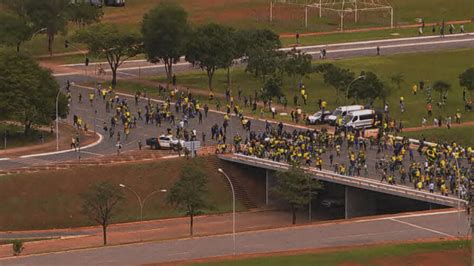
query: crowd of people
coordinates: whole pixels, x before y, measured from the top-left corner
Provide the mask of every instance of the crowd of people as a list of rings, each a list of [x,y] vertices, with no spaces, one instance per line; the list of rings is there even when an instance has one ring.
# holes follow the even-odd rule
[[[128,139],[130,132],[136,128],[139,122],[157,127],[166,126],[166,133],[184,141],[201,140],[205,145],[208,131],[211,139],[216,145],[216,153],[235,152],[276,161],[315,167],[319,169],[331,169],[338,174],[352,176],[380,176],[380,181],[395,185],[411,183],[415,189],[426,189],[433,193],[437,191],[444,195],[455,194],[465,199],[467,193],[471,175],[471,167],[474,163],[474,154],[471,147],[463,147],[455,143],[430,146],[421,141],[417,147],[410,143],[407,138],[397,138],[390,134],[401,130],[401,125],[388,115],[388,109],[385,110],[385,118],[380,121],[378,135],[367,137],[364,130],[348,131],[337,125],[334,134],[326,130],[286,130],[282,122],[275,125],[267,121],[264,130],[252,129],[252,119],[243,115],[243,109],[238,104],[242,99],[240,93],[237,102],[228,93],[222,121],[213,121],[209,124],[209,131],[203,130],[199,137],[196,129],[189,130],[189,119],[196,119],[199,125],[208,116],[209,106],[201,103],[189,91],[159,89],[164,101],[152,101],[144,91],[136,91],[133,112],[127,99],[119,97],[110,87],[106,89],[98,86],[96,90],[88,95],[91,106],[98,100],[110,117],[110,122],[103,122],[103,132],[108,133],[110,140],[115,137],[118,154],[122,146],[122,138]],[[87,124],[78,116],[74,114],[74,125],[83,130],[88,130]],[[241,130],[229,130],[231,118],[240,121]],[[368,160],[368,153],[374,153],[376,159]],[[78,103],[82,105],[82,95],[78,94]],[[321,100],[320,109],[325,108],[326,102]],[[251,101],[253,105],[257,103],[257,94]],[[265,104],[271,110],[272,102]],[[116,127],[120,124],[124,131]],[[300,95],[304,99],[305,92]]]

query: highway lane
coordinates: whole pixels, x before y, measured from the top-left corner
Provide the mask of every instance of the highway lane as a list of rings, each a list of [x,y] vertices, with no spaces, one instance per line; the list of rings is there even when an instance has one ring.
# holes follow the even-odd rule
[[[460,237],[467,237],[469,233],[469,221],[464,213],[460,213],[461,223],[458,223],[458,212],[454,210],[447,210],[435,213],[420,213],[378,217],[335,223],[329,223],[241,233],[237,234],[236,243],[236,255],[306,249],[331,248],[345,246],[366,245],[396,241],[411,241]],[[219,256],[228,256],[233,254],[232,235],[219,235],[217,236],[202,237],[146,243],[54,253],[38,255],[24,256],[14,258],[0,259],[0,265],[141,265],[150,263],[169,262]]]
[[[327,53],[326,59],[337,59],[366,56],[377,56],[376,48],[379,47],[381,55],[390,55],[404,53],[413,53],[453,49],[474,48],[474,33],[469,33],[465,34],[460,34],[446,35],[445,37],[435,36],[427,36],[366,41],[320,45],[306,46],[296,47],[301,50],[313,56],[313,60],[320,60],[320,50],[325,49]],[[144,60],[132,60],[124,63],[118,72],[118,77],[126,79],[165,74],[164,66],[161,64],[154,65],[149,63]],[[71,68],[71,72],[67,73],[57,74],[57,76],[68,76],[72,74],[84,74],[85,70],[83,64],[69,64],[63,66]],[[177,73],[197,69],[183,59],[174,67]],[[94,71],[96,65],[91,65],[88,71]],[[102,63],[107,72],[111,73],[107,68],[107,64]],[[292,48],[283,48],[282,50],[287,51]]]

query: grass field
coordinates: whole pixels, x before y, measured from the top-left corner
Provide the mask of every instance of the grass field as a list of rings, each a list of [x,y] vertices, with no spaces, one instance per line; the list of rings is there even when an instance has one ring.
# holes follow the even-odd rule
[[[169,189],[179,177],[179,168],[188,161],[184,159],[175,159],[171,160],[164,160],[151,163],[138,163],[109,166],[86,167],[64,170],[5,176],[0,176],[0,231],[75,227],[93,224],[81,213],[82,200],[80,195],[86,191],[88,186],[98,181],[108,180],[114,184],[122,183],[133,188],[141,195],[145,195],[156,189]],[[206,196],[213,209],[204,213],[216,213],[227,212],[232,209],[232,197],[222,176],[212,165],[206,164],[205,158],[197,158],[200,167],[209,177],[209,191]],[[144,219],[155,219],[169,217],[184,216],[182,212],[166,204],[164,194],[160,193],[148,199],[144,208]],[[124,190],[126,198],[113,222],[121,222],[136,221],[139,217],[139,210],[137,201],[134,195]],[[246,210],[243,206],[238,204],[238,210]]]
[[[420,125],[422,116],[426,115],[426,91],[419,91],[416,96],[411,93],[411,86],[421,80],[425,81],[426,87],[437,80],[446,80],[453,86],[448,96],[448,105],[441,109],[435,106],[433,108],[433,115],[438,116],[454,115],[457,109],[463,109],[462,89],[459,85],[458,76],[466,69],[474,66],[473,61],[467,58],[474,58],[474,50],[470,49],[412,54],[406,54],[378,57],[368,57],[329,61],[325,63],[333,63],[342,67],[351,69],[356,74],[363,70],[375,72],[388,86],[392,86],[392,92],[388,102],[390,106],[390,111],[395,118],[403,121],[405,127]],[[331,109],[346,102],[343,96],[336,102],[334,89],[325,85],[320,74],[313,74],[303,80],[308,94],[308,104],[302,108],[309,113],[317,111],[317,102],[319,98],[327,100]],[[239,86],[243,90],[243,95],[253,95],[255,89],[261,88],[262,84],[261,80],[254,78],[252,74],[245,73],[242,68],[234,68],[232,72],[233,91],[235,95]],[[199,88],[207,91],[207,77],[205,73],[200,71],[177,75],[178,84],[186,87]],[[218,70],[214,79],[214,90],[223,94],[226,87],[226,71]],[[289,100],[289,107],[292,106],[292,99],[296,92],[288,77],[284,81],[284,92]],[[401,85],[400,92],[390,81],[390,77],[396,73],[401,73],[405,80]],[[398,104],[400,95],[405,97],[405,113],[401,114]],[[474,120],[474,113],[463,113],[463,121]],[[432,92],[433,101],[438,101],[439,97],[438,93]],[[376,107],[381,108],[382,103],[378,100]],[[129,84],[125,84],[130,90],[135,91]],[[163,76],[154,80],[164,81]]]
[[[0,123],[0,150],[5,150],[5,136],[6,132],[10,132],[7,135],[7,149],[12,148],[30,145],[32,144],[36,144],[40,143],[40,134],[42,133],[45,142],[51,140],[53,136],[49,132],[45,131],[32,130],[28,136],[24,135],[24,128],[19,126],[11,125],[4,124]]]
[[[322,251],[313,253],[309,252],[299,255],[281,255],[254,257],[246,259],[226,260],[202,263],[197,263],[192,265],[233,266],[241,265],[252,266],[277,266],[282,265],[286,266],[293,265],[302,266],[309,265],[328,266],[351,265],[355,266],[364,265],[421,265],[442,266],[446,265],[455,266],[465,266],[470,265],[470,256],[469,251],[470,243],[467,241],[444,241],[440,242],[396,244],[346,249],[335,251]]]
[[[325,31],[337,29],[339,22],[339,17],[328,13],[320,19],[318,15],[318,9],[309,9],[308,16],[308,28],[304,28],[304,8],[296,6],[276,4],[273,12],[274,22],[269,22],[269,0],[223,0],[219,1],[209,0],[176,0],[172,1],[181,4],[188,12],[193,23],[203,23],[211,21],[224,23],[237,27],[264,27],[271,28],[278,32],[315,31]],[[435,22],[443,20],[470,19],[474,12],[474,8],[470,0],[453,0],[448,4],[442,0],[389,0],[394,9],[394,22],[398,25],[410,24],[415,23],[415,18],[424,18],[426,22]],[[105,8],[104,21],[118,23],[128,28],[137,29],[144,13],[163,0],[134,0],[127,3],[126,8]],[[389,25],[390,19],[388,12],[381,13],[362,12],[358,24],[353,23],[352,15],[348,15],[346,19],[346,27],[350,28],[377,25]]]
[[[446,127],[433,129],[427,129],[422,131],[416,132],[405,132],[400,135],[410,137],[412,138],[421,139],[425,137],[427,141],[436,142],[446,142],[450,143],[454,141],[459,144],[474,147],[474,137],[473,139],[474,131],[474,126],[466,126],[464,127],[458,127],[447,129]]]
[[[339,17],[330,14],[319,19],[317,9],[309,9],[308,20],[308,28],[304,27],[303,19],[304,9],[298,6],[286,5],[276,5],[274,11],[274,22],[269,22],[269,0],[224,0],[220,1],[210,0],[176,0],[172,1],[180,4],[188,11],[190,22],[194,25],[210,22],[223,23],[238,28],[269,28],[279,33],[283,33],[337,31],[339,26]],[[395,12],[395,25],[415,24],[417,18],[424,18],[426,23],[446,21],[472,19],[474,12],[474,6],[470,0],[451,0],[448,6],[443,0],[390,0]],[[136,0],[127,2],[126,6],[122,8],[104,7],[104,13],[103,22],[116,24],[124,30],[139,31],[143,15],[159,3],[167,0]],[[395,29],[371,32],[334,34],[328,36],[306,37],[301,38],[302,44],[312,44],[395,37],[389,34],[395,32],[403,36],[412,36],[417,34],[417,29],[399,30]],[[387,13],[379,13],[361,12],[359,23],[354,23],[351,15],[346,16],[345,29],[370,27],[375,26],[389,26],[390,18]],[[23,44],[23,49],[34,55],[47,54],[46,35],[39,34],[33,40]],[[57,34],[53,45],[55,53],[75,51],[74,48],[64,48],[64,40],[74,34],[75,26],[71,25],[65,35]],[[282,41],[286,45],[295,43],[293,38],[287,38]],[[466,25],[468,31],[472,30],[472,25]],[[77,47],[81,49],[85,47],[78,44]]]

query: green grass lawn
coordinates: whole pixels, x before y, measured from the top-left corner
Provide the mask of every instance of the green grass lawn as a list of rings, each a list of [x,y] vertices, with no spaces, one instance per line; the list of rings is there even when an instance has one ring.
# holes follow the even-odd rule
[[[435,106],[433,108],[433,115],[438,116],[454,115],[458,108],[463,110],[462,89],[459,85],[458,76],[466,69],[474,66],[473,61],[467,58],[474,58],[474,49],[464,49],[439,52],[435,52],[375,57],[366,57],[340,60],[324,61],[328,63],[333,63],[342,67],[351,69],[355,73],[362,71],[373,71],[388,85],[394,87],[388,102],[392,116],[403,121],[405,127],[419,126],[422,118],[426,113],[425,107],[426,101],[426,91],[418,91],[417,95],[411,94],[411,86],[421,80],[425,81],[426,87],[437,80],[445,80],[451,84],[452,88],[449,93],[447,106],[441,109]],[[342,105],[346,102],[342,96],[336,101],[334,89],[325,84],[320,74],[313,74],[303,80],[308,94],[308,105],[302,107],[306,112],[311,113],[317,110],[317,102],[319,98],[327,100],[330,108]],[[255,89],[261,88],[262,84],[261,80],[254,78],[252,74],[245,73],[242,68],[234,68],[232,72],[233,91],[235,96],[238,87],[242,88],[244,95],[253,95]],[[207,91],[207,75],[201,71],[196,71],[189,73],[176,75],[179,84],[186,87],[199,88]],[[218,70],[214,79],[214,90],[221,93],[225,93],[226,83],[226,71]],[[293,106],[292,101],[295,91],[290,78],[285,78],[284,83],[284,92],[289,100],[289,107]],[[400,91],[390,82],[390,77],[396,73],[401,73],[405,79]],[[401,114],[398,103],[400,95],[404,97],[406,112]],[[463,121],[469,121],[474,119],[474,113],[463,112]],[[142,86],[125,83],[125,87],[134,92],[138,88]],[[433,101],[438,101],[439,96],[436,92],[432,92]],[[376,108],[382,108],[382,101],[376,101]],[[153,80],[164,81],[162,76]],[[119,87],[124,84],[121,80]]]
[[[237,27],[253,28],[258,27],[267,27],[279,32],[286,32],[325,31],[338,29],[339,19],[336,14],[327,13],[323,18],[319,18],[317,8],[309,9],[308,18],[308,28],[304,28],[304,8],[290,5],[276,5],[273,12],[274,22],[269,22],[269,0],[224,0],[218,1],[200,0],[196,1],[176,0],[174,2],[181,4],[188,11],[190,19],[193,23],[220,22]],[[444,0],[389,0],[394,9],[394,21],[396,25],[414,24],[416,18],[424,18],[426,22],[437,22],[444,19],[448,20],[471,19],[474,9],[471,0],[451,0],[448,5]],[[132,29],[137,29],[144,13],[162,0],[136,0],[128,2],[125,8],[105,8],[104,21],[117,23]],[[390,24],[390,15],[386,12],[361,12],[359,23],[353,23],[353,15],[348,15],[345,22],[347,28],[388,25]]]
[[[448,256],[452,252],[457,256],[445,260],[451,262],[451,266],[469,265],[470,259],[469,252],[470,242],[466,241],[443,241],[439,242],[421,243],[396,244],[347,249],[340,251],[332,251],[315,253],[311,253],[300,255],[290,255],[284,256],[280,255],[259,257],[246,259],[242,259],[219,261],[204,263],[196,263],[193,265],[232,266],[242,265],[251,266],[278,266],[299,265],[297,266],[314,265],[322,266],[355,265],[407,265],[408,260],[412,263],[408,265],[446,265],[439,261],[435,261],[437,257]],[[424,263],[419,258],[424,258],[432,256],[432,264],[416,264],[415,259],[420,263]],[[435,253],[441,253],[440,256]]]
[[[35,144],[40,144],[40,134],[43,134],[44,141],[46,142],[52,139],[54,137],[47,131],[40,131],[33,129],[28,136],[24,134],[24,128],[19,126],[13,125],[9,125],[0,123],[0,150],[5,150],[5,133],[7,136],[7,150],[10,148],[20,147]],[[1,157],[1,151],[0,154]]]
[[[188,11],[190,21],[194,25],[210,22],[223,23],[238,28],[268,28],[280,33],[313,32],[334,31],[339,29],[339,17],[332,15],[328,17],[319,18],[317,9],[309,9],[308,28],[304,28],[303,17],[304,11],[300,7],[277,5],[274,11],[275,21],[269,22],[269,0],[229,0],[217,1],[201,0],[197,1],[175,0]],[[471,19],[474,13],[474,6],[470,0],[451,0],[448,6],[443,0],[390,0],[395,12],[395,25],[415,24],[417,18],[424,18],[426,23],[453,20],[460,20]],[[162,0],[135,0],[127,3],[125,8],[104,7],[104,13],[103,22],[116,24],[124,30],[139,31],[143,15]],[[417,29],[401,30],[388,30],[366,33],[354,33],[332,34],[328,36],[306,37],[301,38],[302,44],[314,44],[384,38],[394,38],[389,34],[395,32],[401,34],[398,36],[413,36],[417,34]],[[367,12],[361,13],[359,23],[354,23],[349,15],[345,23],[345,29],[361,28],[376,26],[388,26],[390,18],[388,14]],[[22,49],[34,55],[42,55],[47,54],[47,43],[46,35],[40,33],[32,40],[24,44]],[[64,40],[73,35],[76,29],[75,25],[71,25],[65,35],[58,34],[55,38],[53,45],[55,53],[74,51],[76,49],[64,47]],[[286,45],[295,43],[293,38],[285,38],[282,42]],[[467,31],[472,31],[472,25],[466,25]],[[85,47],[78,44],[77,47],[81,49]],[[429,33],[429,27],[425,31]]]
[[[436,142],[446,142],[450,143],[454,141],[459,144],[466,146],[474,146],[474,137],[473,139],[474,131],[474,126],[467,126],[463,127],[458,127],[447,129],[446,127],[433,129],[427,129],[422,131],[412,132],[405,132],[400,135],[410,137],[412,138],[421,139],[425,137],[427,141]]]
[[[144,196],[156,189],[169,189],[179,177],[181,166],[187,162],[185,158],[179,159],[165,160],[148,163],[137,163],[108,166],[84,167],[67,170],[39,172],[35,173],[4,176],[0,176],[0,230],[23,230],[57,228],[63,228],[92,225],[91,221],[81,213],[82,199],[80,195],[86,191],[89,185],[99,181],[107,180],[118,186],[122,182]],[[228,212],[232,210],[232,195],[227,187],[227,183],[220,173],[215,170],[216,166],[207,164],[206,158],[201,157],[197,159],[199,166],[208,177],[208,191],[206,198],[213,208],[203,213],[217,213]],[[144,208],[144,220],[183,216],[183,212],[167,204],[163,193],[158,193],[148,200]],[[124,191],[126,197],[113,221],[114,223],[121,222],[138,221],[140,213],[137,200],[133,194],[128,191]],[[242,211],[246,209],[239,202],[236,209]]]

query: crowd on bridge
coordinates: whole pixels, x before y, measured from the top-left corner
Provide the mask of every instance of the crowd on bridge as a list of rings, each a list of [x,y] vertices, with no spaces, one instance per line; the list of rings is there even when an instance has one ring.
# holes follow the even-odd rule
[[[229,93],[225,107],[222,122],[212,121],[210,128],[210,139],[216,143],[216,153],[235,152],[266,159],[322,169],[329,168],[338,174],[350,176],[380,176],[380,181],[395,185],[400,184],[406,185],[410,184],[416,189],[426,189],[433,193],[438,192],[444,195],[454,194],[465,199],[470,184],[471,168],[474,163],[474,154],[471,147],[463,147],[454,142],[434,146],[426,145],[422,140],[416,148],[407,138],[397,138],[390,134],[398,129],[395,122],[387,116],[379,126],[378,136],[365,137],[365,130],[348,131],[338,126],[333,134],[325,129],[320,130],[306,129],[287,131],[282,122],[275,125],[266,121],[264,130],[260,132],[252,130],[250,118],[243,115],[243,110]],[[161,89],[160,94],[164,95],[163,101],[152,101],[145,91],[136,91],[133,113],[128,100],[119,96],[109,87],[108,89],[98,86],[95,91],[89,93],[88,97],[91,107],[98,97],[105,110],[110,116],[110,123],[103,122],[103,129],[110,139],[115,137],[118,154],[122,146],[121,141],[128,138],[130,132],[136,128],[138,122],[159,127],[164,125],[168,134],[187,141],[200,139],[205,144],[207,132],[202,131],[200,137],[195,129],[188,130],[189,119],[197,119],[199,124],[208,116],[209,106],[201,103],[188,91],[169,90]],[[240,121],[244,135],[233,134],[228,130],[232,116]],[[87,126],[80,117],[74,115],[74,125],[87,131]],[[376,160],[368,160],[368,153],[375,153]],[[78,103],[82,103],[82,95],[78,94]],[[119,124],[123,127],[123,131],[116,129]],[[145,102],[143,111],[139,103]],[[265,104],[271,109],[271,103]],[[256,104],[257,100],[253,100],[252,104]],[[140,150],[142,144],[139,140]]]

